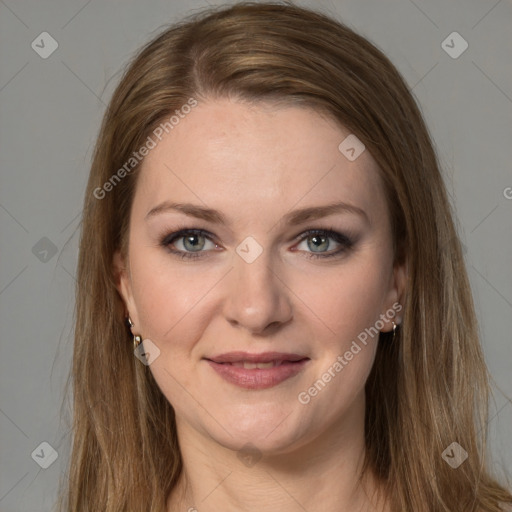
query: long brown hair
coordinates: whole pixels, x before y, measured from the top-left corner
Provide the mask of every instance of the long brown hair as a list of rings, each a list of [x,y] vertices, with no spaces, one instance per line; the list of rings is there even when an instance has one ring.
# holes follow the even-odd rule
[[[470,287],[450,205],[431,138],[409,88],[387,57],[367,40],[328,16],[287,3],[240,3],[232,6],[206,10],[164,30],[132,59],[108,106],[96,145],[84,203],[77,279],[75,339],[72,373],[73,391],[72,456],[59,510],[69,512],[165,512],[166,499],[179,478],[182,467],[173,408],[160,391],[148,367],[137,362],[124,317],[124,305],[117,291],[112,261],[117,248],[126,256],[130,209],[140,165],[125,166],[159,124],[192,99],[234,97],[250,101],[280,101],[309,106],[339,122],[361,140],[379,165],[392,221],[396,261],[407,261],[408,277],[402,324],[394,343],[379,343],[376,360],[366,386],[366,468],[371,467],[386,485],[393,511],[408,512],[500,511],[503,503],[512,503],[512,495],[491,477],[486,461],[486,425],[488,412],[489,378],[481,349]],[[446,463],[441,453],[455,441],[469,454],[467,460],[455,470]]]

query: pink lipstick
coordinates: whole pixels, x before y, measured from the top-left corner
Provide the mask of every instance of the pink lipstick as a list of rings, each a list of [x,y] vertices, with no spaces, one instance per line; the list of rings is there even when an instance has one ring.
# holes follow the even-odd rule
[[[272,387],[296,375],[301,371],[310,359],[306,356],[292,353],[274,352],[267,352],[259,354],[253,354],[245,352],[231,352],[208,358],[205,358],[209,365],[222,377],[229,382],[245,389],[263,389]]]

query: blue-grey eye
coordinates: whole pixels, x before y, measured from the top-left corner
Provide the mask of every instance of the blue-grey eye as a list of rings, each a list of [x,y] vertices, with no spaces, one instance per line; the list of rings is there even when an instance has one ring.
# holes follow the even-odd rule
[[[173,252],[176,252],[185,254],[206,252],[207,250],[216,248],[215,244],[206,234],[199,230],[181,230],[170,235],[164,238],[162,245],[167,247],[172,246],[174,247]],[[206,244],[211,244],[210,247]]]
[[[198,252],[203,250],[206,244],[207,239],[204,235],[193,233],[188,234],[177,239],[177,243],[174,244],[178,250],[182,250],[179,246],[179,241],[183,243],[184,250],[192,252]]]
[[[335,237],[326,234],[322,234],[314,233],[307,236],[303,238],[302,242],[297,247],[297,249],[310,251],[314,253],[321,253],[326,252],[330,250],[336,249],[339,242],[335,240]],[[305,243],[307,248],[301,248],[301,245]]]
[[[330,243],[330,237],[321,235],[314,234],[306,238],[308,246],[313,252],[323,252],[329,248]]]
[[[317,258],[328,258],[344,254],[352,248],[354,244],[353,240],[347,236],[338,232],[331,230],[318,229],[307,231],[302,237],[297,249],[303,251],[308,257]],[[300,246],[305,243],[305,248]]]

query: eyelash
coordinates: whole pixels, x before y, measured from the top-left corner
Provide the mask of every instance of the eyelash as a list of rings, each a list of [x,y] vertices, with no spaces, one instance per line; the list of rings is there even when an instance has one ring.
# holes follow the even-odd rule
[[[338,256],[352,249],[354,245],[354,241],[346,235],[335,231],[332,229],[311,229],[302,233],[300,238],[297,243],[300,243],[309,237],[315,235],[321,235],[332,239],[342,246],[333,252],[326,254],[309,252],[307,257],[314,259],[326,259]],[[166,235],[161,240],[159,244],[169,252],[177,256],[182,259],[193,259],[202,258],[206,251],[198,251],[195,253],[172,249],[169,247],[172,243],[188,234],[201,235],[217,245],[214,240],[215,237],[207,231],[201,229],[191,228],[184,228]]]

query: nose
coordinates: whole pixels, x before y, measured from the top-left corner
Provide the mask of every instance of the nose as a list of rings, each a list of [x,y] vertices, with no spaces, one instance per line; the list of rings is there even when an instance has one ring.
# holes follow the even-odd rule
[[[265,251],[254,261],[249,264],[236,254],[234,258],[234,268],[229,274],[229,284],[227,288],[224,309],[225,318],[234,326],[246,329],[252,334],[269,334],[291,320],[293,313],[290,297],[292,293],[285,283],[285,277],[273,263],[270,254]]]

